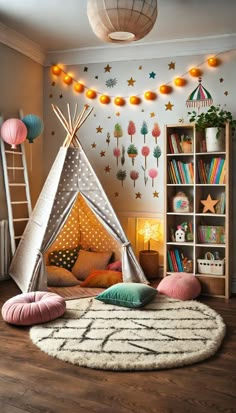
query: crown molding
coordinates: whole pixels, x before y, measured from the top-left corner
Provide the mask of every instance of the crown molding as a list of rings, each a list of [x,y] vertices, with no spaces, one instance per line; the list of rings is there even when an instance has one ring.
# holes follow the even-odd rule
[[[218,53],[236,49],[236,33],[217,36],[171,40],[167,41],[160,41],[149,43],[131,43],[127,45],[122,45],[95,47],[56,51],[47,52],[45,63],[45,67],[60,62],[67,65],[78,64],[101,63],[109,61],[124,61],[161,58],[176,56],[181,56]]]
[[[39,47],[39,45],[21,34],[1,23],[0,24],[0,42],[17,51],[23,54],[40,64],[44,65],[45,60],[46,56],[45,52]]]

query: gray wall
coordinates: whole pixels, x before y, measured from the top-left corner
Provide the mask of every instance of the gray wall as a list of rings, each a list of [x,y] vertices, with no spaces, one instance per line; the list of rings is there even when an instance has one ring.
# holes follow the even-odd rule
[[[20,53],[0,43],[0,111],[5,119],[13,117],[19,117],[18,109],[22,109],[24,115],[32,113],[37,115],[42,118],[43,114],[43,69],[41,65]],[[41,189],[43,180],[43,138],[39,136],[31,146],[28,142],[25,143],[32,202],[34,206]],[[2,167],[0,167],[0,219],[7,218],[7,213],[4,184],[3,181]],[[32,160],[32,169],[31,166],[31,158]]]

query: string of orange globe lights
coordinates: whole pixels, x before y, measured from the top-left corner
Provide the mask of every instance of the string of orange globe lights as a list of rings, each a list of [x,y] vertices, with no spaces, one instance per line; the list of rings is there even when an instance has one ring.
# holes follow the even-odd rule
[[[70,85],[74,82],[74,92],[81,93],[85,92],[86,97],[89,99],[93,99],[97,98],[97,95],[100,95],[99,99],[102,104],[108,104],[112,101],[111,96],[89,88],[80,81],[78,81],[72,76],[66,72],[58,65],[52,65],[51,70],[53,75],[60,76],[62,73],[64,76],[63,81],[66,85]],[[174,85],[178,87],[182,87],[186,85],[187,80],[183,77],[189,74],[193,77],[200,77],[202,74],[202,70],[198,67],[207,61],[208,65],[211,67],[217,67],[221,62],[219,58],[215,55],[202,62],[198,65],[189,69],[187,72],[183,73],[180,77],[176,77],[174,80]],[[119,96],[114,97],[114,104],[117,106],[124,106],[126,103],[126,99],[129,99],[130,104],[135,105],[139,105],[141,102],[141,94],[128,97],[127,98]],[[173,89],[171,81],[166,83],[159,86],[159,92],[162,94],[170,94]],[[157,94],[153,89],[145,92],[144,94],[144,98],[149,101],[155,100],[157,98]]]

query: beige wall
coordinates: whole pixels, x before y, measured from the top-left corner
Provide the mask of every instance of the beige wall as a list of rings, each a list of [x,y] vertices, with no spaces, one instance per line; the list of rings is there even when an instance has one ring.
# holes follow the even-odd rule
[[[18,52],[0,43],[0,111],[5,119],[19,116],[18,111],[22,109],[24,115],[32,113],[42,118],[43,114],[43,69],[41,65],[33,61],[29,58]],[[28,141],[25,143],[32,203],[34,205],[41,189],[43,180],[43,158],[42,154],[43,140],[42,136],[35,140],[34,144],[30,145]],[[0,169],[0,219],[7,217],[5,193],[3,180],[2,167]],[[31,166],[31,155],[32,157],[32,169]]]

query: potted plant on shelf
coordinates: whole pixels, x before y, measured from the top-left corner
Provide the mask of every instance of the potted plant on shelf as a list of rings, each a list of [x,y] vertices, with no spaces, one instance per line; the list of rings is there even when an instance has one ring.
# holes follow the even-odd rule
[[[236,127],[236,120],[233,119],[232,113],[224,109],[219,105],[215,106],[213,105],[205,112],[198,114],[196,111],[188,112],[190,122],[195,122],[196,128],[199,132],[205,130],[206,142],[206,147],[208,152],[224,151],[225,145],[225,123],[229,123],[233,129]]]
[[[188,136],[181,136],[181,145],[183,153],[191,153],[192,151],[192,138]]]

